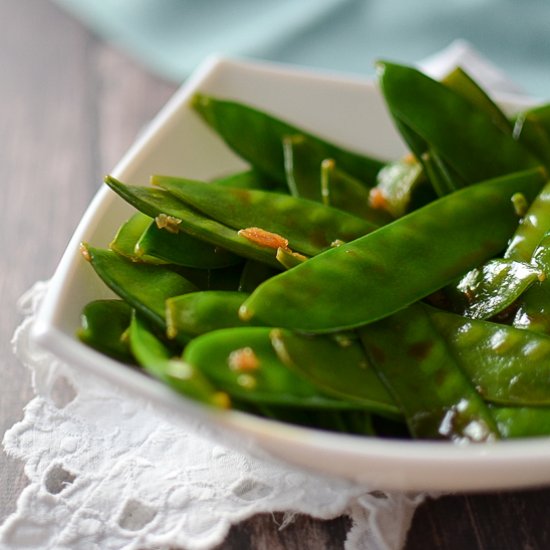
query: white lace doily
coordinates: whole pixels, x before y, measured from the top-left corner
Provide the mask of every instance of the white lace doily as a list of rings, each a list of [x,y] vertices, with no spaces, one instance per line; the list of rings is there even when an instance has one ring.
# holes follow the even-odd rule
[[[189,550],[210,548],[223,541],[231,525],[259,513],[286,512],[284,526],[298,512],[327,520],[346,513],[352,519],[352,526],[345,543],[347,549],[373,549],[396,550],[402,547],[415,509],[424,497],[375,492],[351,482],[311,474],[277,462],[244,455],[208,439],[197,425],[190,425],[187,431],[172,425],[148,403],[130,396],[101,380],[71,369],[49,353],[35,347],[28,338],[34,314],[47,285],[38,282],[21,300],[21,306],[27,317],[14,335],[14,349],[21,362],[31,370],[36,397],[25,406],[25,417],[5,434],[3,442],[6,452],[24,462],[29,484],[22,492],[15,511],[0,528],[0,549],[118,550],[184,547]]]

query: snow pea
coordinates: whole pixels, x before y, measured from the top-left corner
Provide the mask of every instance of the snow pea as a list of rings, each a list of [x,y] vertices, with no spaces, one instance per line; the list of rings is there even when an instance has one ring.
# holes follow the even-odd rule
[[[498,428],[487,406],[464,374],[460,366],[449,353],[445,339],[441,337],[422,305],[415,304],[393,315],[359,330],[359,335],[373,366],[402,410],[411,434],[417,438],[446,439],[456,442],[483,442],[499,438]]]
[[[217,407],[228,408],[231,401],[225,392],[217,390],[201,372],[174,356],[170,349],[158,338],[152,333],[142,319],[134,315],[130,324],[129,339],[132,352],[143,369],[155,378],[159,379],[177,392],[204,403]]]
[[[532,265],[500,258],[490,260],[480,267],[470,271],[460,279],[456,285],[452,285],[448,288],[447,295],[451,302],[453,312],[475,319],[488,319],[500,313],[513,304],[531,285],[545,278],[544,271]]]
[[[174,227],[195,237],[244,257],[257,260],[280,269],[280,265],[276,259],[276,251],[270,248],[256,244],[249,240],[239,236],[237,231],[217,222],[198,212],[179,200],[169,193],[161,189],[127,185],[108,175],[105,182],[121,197],[140,211],[154,218],[164,216]]]
[[[542,170],[532,170],[495,179],[466,188],[441,198],[365,236],[327,251],[267,281],[258,287],[241,307],[241,316],[249,319],[256,316],[268,325],[313,332],[328,332],[357,327],[388,315],[430,294],[493,256],[503,249],[518,222],[509,197],[519,191],[531,199],[544,184],[545,178]]]
[[[293,196],[300,197],[319,202],[322,202],[322,196],[320,184],[320,170],[321,164],[315,153],[315,149],[303,134],[297,134],[295,135],[285,136],[282,141],[284,163],[287,185],[290,192]]]
[[[215,98],[201,94],[196,94],[191,105],[207,124],[214,129],[227,145],[256,169],[282,183],[286,182],[282,143],[286,136],[303,135],[311,145],[311,154],[318,166],[326,158],[333,158],[348,172],[361,180],[374,183],[376,174],[383,165],[383,161],[344,149],[276,117],[262,111],[240,103]]]
[[[218,329],[251,325],[242,321],[238,315],[239,307],[248,295],[247,293],[235,291],[212,291],[205,291],[193,292],[170,298],[166,302],[167,335],[171,338],[178,338],[179,334],[184,334],[184,343],[191,337]]]
[[[156,175],[151,178],[151,182],[217,221],[235,229],[240,229],[257,227],[280,236],[287,240],[290,248],[307,255],[315,255],[330,247],[335,240],[350,241],[377,228],[372,223],[334,208],[327,207],[316,202],[292,196],[257,190],[251,190],[220,188],[198,181]]]
[[[383,225],[391,221],[393,218],[386,210],[378,208],[373,208],[370,203],[370,190],[361,182],[338,167],[333,159],[325,159],[321,165],[321,169],[320,186],[323,204],[334,207],[367,220],[377,226]]]
[[[458,315],[430,308],[428,314],[433,324],[444,338],[450,351],[485,400],[496,404],[518,406],[550,406],[550,337],[541,334],[483,320],[466,319]]]
[[[550,104],[546,104],[541,106],[518,113],[515,117],[513,133],[515,138],[527,147],[538,157],[548,170],[550,170]]]
[[[92,247],[86,244],[81,244],[82,254],[106,285],[158,328],[165,330],[165,302],[167,298],[198,290],[196,286],[180,275],[166,267],[132,262],[109,250]]]
[[[87,304],[83,309],[81,316],[81,326],[77,332],[77,337],[84,343],[102,353],[125,363],[134,363],[127,341],[124,336],[130,325],[132,309],[124,300],[96,300]]]
[[[494,124],[504,133],[511,135],[513,130],[513,124],[501,109],[479,85],[473,78],[460,67],[456,67],[440,81],[453,90],[481,110],[486,112]]]
[[[546,278],[532,285],[522,296],[513,321],[514,327],[525,329],[550,335],[550,231],[543,238],[535,250],[531,259],[531,263],[545,274]]]
[[[356,335],[341,334],[336,337],[328,336],[307,336],[282,329],[273,329],[270,333],[271,342],[279,358],[289,368],[329,394],[359,403],[369,411],[393,418],[402,416],[399,409],[367,359],[364,351]]]
[[[533,252],[547,231],[550,231],[550,182],[548,182],[532,202],[527,212],[518,226],[504,254],[504,257],[513,260],[526,262],[530,262]]]
[[[153,221],[150,217],[140,212],[137,212],[120,226],[112,242],[109,244],[109,248],[133,261],[141,261],[146,263],[159,264],[168,263],[161,259],[144,253],[140,254],[136,249],[137,242]]]
[[[226,176],[212,180],[211,183],[217,185],[225,187],[248,189],[273,190],[279,192],[288,192],[286,187],[260,173],[252,168],[251,169],[230,174]]]
[[[185,362],[200,371],[218,387],[223,388],[231,396],[246,402],[309,408],[346,410],[361,408],[355,403],[328,396],[306,380],[287,368],[280,360],[272,347],[269,335],[271,329],[262,327],[222,329],[196,337],[185,348],[183,357]]]
[[[160,228],[149,218],[151,222],[141,234],[134,247],[134,252],[137,259],[152,263],[150,258],[159,263],[169,263],[188,267],[206,269],[214,269],[226,267],[242,263],[242,258],[218,246],[207,243],[183,231],[171,232]]]
[[[491,412],[496,422],[503,437],[508,439],[512,438],[529,437],[546,436],[550,435],[550,408],[540,407],[491,407]]]
[[[450,88],[413,68],[381,61],[378,65],[379,83],[391,115],[405,124],[422,137],[432,150],[444,160],[468,184],[537,166],[541,163],[529,150],[515,140],[512,135],[504,132],[496,125],[485,109],[475,105]],[[418,159],[425,151],[416,150],[417,143],[407,140]]]

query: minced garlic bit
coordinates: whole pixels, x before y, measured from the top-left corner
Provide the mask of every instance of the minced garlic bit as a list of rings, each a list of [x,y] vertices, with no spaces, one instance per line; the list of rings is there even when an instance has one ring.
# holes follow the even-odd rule
[[[155,219],[156,226],[160,229],[165,229],[171,233],[179,233],[179,225],[181,224],[182,220],[175,217],[171,216],[161,213]]]
[[[372,208],[377,209],[385,209],[387,205],[387,201],[381,190],[375,187],[370,190],[369,195],[369,203]]]
[[[403,161],[407,164],[411,165],[416,163],[416,158],[414,154],[410,153],[409,153],[403,157]]]
[[[89,251],[87,243],[80,243],[79,250],[84,259],[88,262],[92,261],[91,255]]]
[[[231,370],[238,372],[248,372],[257,370],[260,365],[260,361],[251,347],[244,347],[231,352],[228,358],[228,363]]]
[[[278,234],[270,232],[260,228],[254,227],[238,230],[238,235],[243,237],[250,241],[262,246],[275,249],[282,248],[288,248],[288,240]]]
[[[346,242],[340,239],[336,239],[330,243],[330,247],[333,248],[335,248],[340,246],[342,245]]]

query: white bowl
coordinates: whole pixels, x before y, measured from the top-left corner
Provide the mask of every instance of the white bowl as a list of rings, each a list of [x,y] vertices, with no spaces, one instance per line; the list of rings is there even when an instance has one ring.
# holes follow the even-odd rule
[[[287,461],[322,472],[367,483],[373,488],[393,490],[465,491],[521,487],[550,483],[550,438],[530,439],[464,446],[447,443],[389,440],[338,434],[294,426],[233,411],[223,412],[211,410],[176,394],[156,381],[85,346],[74,337],[82,307],[91,300],[112,295],[79,254],[79,243],[84,240],[96,246],[107,246],[119,224],[134,210],[105,186],[98,192],[81,221],[55,273],[33,329],[33,337],[36,342],[70,364],[111,380],[131,393],[144,397],[169,410],[175,422],[197,417],[216,430],[231,435],[230,440],[246,449],[259,448]],[[113,171],[113,175],[128,183],[146,184],[152,172],[199,178],[210,178],[244,166],[199,119],[189,107],[189,100],[196,91],[247,102],[354,149],[390,159],[401,155],[405,149],[393,128],[379,93],[372,83],[357,79],[270,64],[214,58],[207,61],[172,98]]]

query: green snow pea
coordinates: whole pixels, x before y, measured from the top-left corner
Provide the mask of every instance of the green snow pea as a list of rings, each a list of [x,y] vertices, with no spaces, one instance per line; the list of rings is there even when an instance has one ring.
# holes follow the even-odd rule
[[[417,438],[447,439],[457,442],[483,442],[499,438],[498,429],[487,406],[463,372],[460,365],[451,356],[445,339],[441,337],[436,326],[421,304],[414,305],[358,331],[373,366],[402,410],[411,434]]]
[[[357,179],[341,170],[336,164],[333,159],[325,159],[321,165],[321,170],[320,185],[323,204],[334,207],[367,220],[377,226],[383,225],[391,221],[393,218],[386,210],[372,207],[370,203],[370,189]]]
[[[349,151],[266,113],[240,103],[218,99],[197,93],[191,105],[198,113],[238,155],[247,161],[256,169],[282,183],[286,182],[282,143],[285,137],[299,134],[304,136],[311,145],[311,153],[316,159],[317,166],[326,158],[333,158],[348,172],[361,180],[374,183],[376,174],[383,164],[380,160]]]
[[[453,90],[481,110],[486,112],[494,124],[504,133],[511,135],[513,130],[513,125],[512,123],[498,105],[496,105],[483,88],[481,88],[475,80],[461,68],[457,67],[443,78],[441,82],[445,85]]]
[[[172,232],[165,229],[161,229],[149,218],[151,222],[141,235],[135,245],[134,250],[136,258],[146,261],[153,257],[157,262],[169,263],[193,268],[210,269],[222,268],[242,263],[242,258],[218,246],[207,243],[182,231]]]
[[[300,197],[319,202],[322,202],[322,197],[320,183],[320,174],[321,164],[318,158],[315,154],[315,148],[307,138],[300,133],[295,135],[286,136],[282,139],[285,172],[288,189],[293,196]]]
[[[368,361],[361,345],[355,334],[341,334],[333,336],[306,336],[282,329],[273,329],[270,334],[272,344],[280,359],[291,369],[327,393],[361,404],[366,410],[386,416],[401,417],[400,410]]]
[[[288,192],[286,186],[284,186],[253,169],[243,171],[230,174],[221,178],[217,178],[211,181],[211,183],[219,186],[235,188],[269,190],[280,192]]]
[[[201,372],[218,387],[223,388],[231,396],[243,401],[271,405],[283,405],[309,408],[347,410],[360,408],[357,404],[328,396],[313,385],[286,367],[280,360],[272,347],[269,335],[271,329],[262,327],[228,328],[204,334],[193,339],[184,350],[183,360]]]
[[[504,257],[513,260],[526,262],[530,262],[533,252],[547,231],[550,231],[550,182],[548,182],[532,202],[517,228],[504,254]]]
[[[485,400],[495,404],[518,406],[550,406],[550,337],[541,334],[483,320],[466,319],[458,315],[430,308],[427,313],[432,323],[443,337],[451,354],[459,363],[462,369]]]
[[[489,260],[484,265],[470,271],[455,284],[446,289],[447,296],[452,304],[452,311],[473,319],[488,319],[502,312],[511,305],[534,283],[544,278],[544,271],[530,264],[499,258]]]
[[[125,335],[131,320],[132,308],[125,302],[121,300],[96,300],[87,304],[83,309],[81,316],[81,326],[77,331],[77,337],[83,342],[89,346],[113,358],[126,363],[134,363]]]
[[[167,333],[170,338],[176,338],[180,335],[184,334],[184,343],[191,337],[219,329],[251,325],[241,320],[238,315],[239,307],[248,295],[247,293],[235,291],[214,291],[205,291],[193,292],[171,298],[166,301],[166,311]]]
[[[550,104],[546,104],[541,106],[524,111],[517,114],[514,119],[514,127],[513,132],[516,139],[527,147],[538,157],[548,170],[550,170]]]
[[[180,275],[165,266],[161,266],[131,262],[112,251],[93,247],[83,243],[82,248],[82,254],[106,285],[157,327],[163,330],[165,329],[165,302],[167,298],[198,290],[196,286]]]
[[[529,150],[515,140],[512,135],[504,132],[494,123],[491,116],[485,109],[475,105],[447,86],[432,79],[414,68],[385,62],[378,63],[379,83],[391,115],[412,129],[428,144],[429,148],[444,160],[466,183],[474,183],[539,165],[538,159],[531,154]],[[408,142],[418,159],[425,151],[415,150],[418,143]]]
[[[207,404],[223,408],[228,408],[230,404],[229,398],[225,392],[218,391],[201,372],[174,356],[170,349],[150,331],[146,324],[136,316],[133,316],[130,327],[129,336],[131,350],[141,367],[151,375],[165,383],[177,392]]]
[[[313,201],[287,195],[257,190],[251,190],[220,188],[198,181],[162,176],[153,176],[151,180],[153,184],[160,187],[219,222],[238,230],[248,228],[258,228],[279,235],[287,240],[290,248],[308,255],[315,255],[330,247],[333,242],[338,240],[347,241],[352,240],[369,232],[376,228],[372,223],[337,209],[328,207]]]
[[[169,193],[161,189],[127,185],[108,175],[105,182],[121,197],[140,211],[154,218],[160,218],[173,228],[187,233],[195,237],[244,257],[257,260],[280,269],[280,265],[276,258],[276,250],[268,247],[259,245],[243,237],[239,236],[237,231],[213,220],[203,214],[198,212]]]
[[[167,263],[164,260],[136,252],[136,245],[142,235],[153,222],[152,218],[140,212],[137,212],[120,226],[113,240],[109,245],[110,249],[127,258],[133,261],[141,261],[146,263],[159,264]]]
[[[512,438],[529,437],[546,436],[550,435],[550,408],[540,407],[491,407],[491,412],[496,422],[503,437],[507,439]]]
[[[388,315],[430,294],[493,256],[504,248],[518,221],[509,197],[519,191],[531,199],[543,185],[545,178],[542,170],[533,170],[495,179],[469,187],[441,198],[359,239],[332,249],[268,280],[258,287],[241,307],[241,317],[249,319],[255,316],[268,325],[313,332],[327,332],[357,327]]]
[[[532,285],[522,296],[519,302],[519,306],[513,321],[513,325],[518,328],[525,329],[550,335],[550,231],[543,238],[535,250],[531,259],[532,264],[543,272],[546,278]]]

